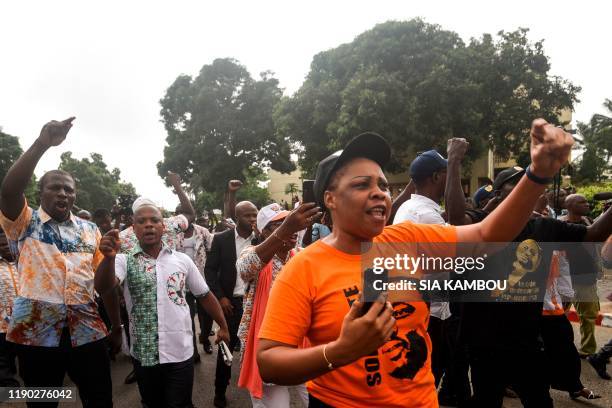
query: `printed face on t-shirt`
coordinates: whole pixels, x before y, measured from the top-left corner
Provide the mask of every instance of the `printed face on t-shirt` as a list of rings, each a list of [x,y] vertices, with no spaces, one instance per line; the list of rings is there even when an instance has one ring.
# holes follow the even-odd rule
[[[525,270],[530,271],[534,271],[539,266],[541,259],[541,250],[538,245],[534,240],[529,239],[520,243],[516,251],[516,259]]]
[[[396,325],[390,340],[382,347],[382,354],[386,357],[388,374],[397,379],[413,379],[426,362],[428,355],[427,344],[425,338],[419,335],[416,330],[401,331],[400,325]],[[393,306],[394,310],[393,315],[396,320],[408,318],[414,313],[415,307],[408,303],[395,303]]]

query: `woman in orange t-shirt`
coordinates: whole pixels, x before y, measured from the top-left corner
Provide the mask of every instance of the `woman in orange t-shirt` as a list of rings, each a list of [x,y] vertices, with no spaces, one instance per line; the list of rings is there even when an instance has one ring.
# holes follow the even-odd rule
[[[505,242],[515,238],[527,221],[548,177],[553,176],[566,161],[573,142],[570,134],[537,119],[531,129],[531,148],[532,164],[527,177],[522,179],[509,197],[482,223],[458,227],[406,223],[385,227],[391,206],[389,190],[382,168],[390,158],[390,149],[383,137],[370,133],[362,134],[351,141],[344,150],[331,155],[318,164],[314,188],[317,201],[329,211],[334,225],[332,234],[308,247],[286,264],[273,286],[260,332],[257,359],[262,381],[282,385],[292,385],[309,381],[310,407],[357,407],[364,406],[387,407],[438,407],[437,398],[430,363],[431,343],[427,334],[429,312],[425,302],[397,302],[393,304],[379,299],[364,315],[359,297],[361,289],[362,243],[430,242],[435,243],[473,242]],[[313,347],[298,350],[304,336],[308,338]],[[280,240],[288,239],[279,235]]]

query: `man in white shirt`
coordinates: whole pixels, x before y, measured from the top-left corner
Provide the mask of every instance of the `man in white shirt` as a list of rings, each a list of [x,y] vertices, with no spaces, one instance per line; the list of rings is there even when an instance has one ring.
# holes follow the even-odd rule
[[[445,191],[447,168],[447,161],[436,150],[431,150],[418,155],[410,165],[410,175],[416,186],[416,192],[412,194],[410,199],[401,205],[396,214],[393,223],[397,224],[406,221],[421,224],[447,224],[442,215],[443,211],[440,205]],[[430,312],[432,319],[445,320],[451,315],[448,302],[432,302]],[[440,380],[436,374],[437,383]],[[431,340],[434,341],[434,335]],[[434,359],[432,357],[432,366]]]
[[[229,348],[233,352],[239,341],[237,334],[243,311],[243,299],[246,290],[246,286],[236,269],[236,261],[242,251],[249,246],[255,237],[255,228],[258,211],[254,204],[246,200],[235,205],[235,213],[237,224],[235,229],[230,229],[214,235],[210,252],[207,257],[205,268],[206,281],[219,300],[229,326],[230,338]],[[221,354],[218,353],[215,378],[215,388],[214,407],[225,407],[227,403],[225,393],[231,378],[231,368],[224,363]]]
[[[187,229],[177,235],[176,250],[185,254],[194,262],[203,277],[204,277],[204,270],[208,251],[210,251],[213,238],[213,234],[207,229],[194,223],[190,223]],[[194,319],[197,310],[200,321],[201,339],[205,340],[203,343],[204,351],[208,354],[212,354],[212,346],[208,340],[208,336],[211,326],[206,326],[202,323],[204,319],[209,320],[212,324],[212,320],[199,305],[194,297],[191,293],[187,293],[187,300],[191,315],[193,336],[194,352],[194,363],[199,363],[201,359],[197,349],[196,334]],[[183,213],[182,205],[178,205],[174,214],[179,215]]]
[[[440,204],[445,195],[447,180],[456,184],[452,190],[455,194],[446,199],[465,200],[461,187],[460,178],[460,163],[465,154],[468,145],[465,139],[454,139],[449,140],[448,148],[449,160],[444,159],[437,151],[431,150],[418,155],[411,164],[409,172],[412,180],[415,185],[415,191],[408,200],[401,205],[396,214],[392,223],[396,224],[406,221],[422,224],[446,224]],[[450,405],[455,405],[457,394],[453,369],[453,351],[456,334],[455,322],[447,321],[451,316],[450,304],[446,301],[432,301],[430,305],[430,321],[428,330],[432,343],[432,368],[437,386],[444,376],[444,381],[440,391],[439,398]],[[436,278],[449,279],[449,273],[436,274]],[[468,398],[465,396],[460,399]]]
[[[145,201],[142,206],[135,208],[133,226],[138,242],[126,254],[118,254],[120,247],[119,231],[115,230],[108,232],[100,242],[100,250],[105,257],[95,274],[95,288],[100,294],[116,293],[113,289],[118,285],[122,286],[130,321],[130,351],[135,361],[136,376],[142,400],[147,407],[190,407],[194,373],[191,320],[186,298],[187,289],[191,292],[202,306],[220,326],[216,342],[229,340],[228,328],[220,306],[193,261],[186,255],[170,248],[162,239],[164,228],[163,218],[158,208]],[[118,316],[119,312],[115,301],[108,311],[112,315]]]

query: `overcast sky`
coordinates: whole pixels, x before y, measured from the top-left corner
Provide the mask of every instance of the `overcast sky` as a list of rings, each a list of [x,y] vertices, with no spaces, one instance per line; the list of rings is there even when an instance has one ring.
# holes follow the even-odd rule
[[[46,121],[75,115],[77,119],[64,144],[49,151],[36,169],[37,176],[58,166],[60,153],[69,149],[77,159],[99,151],[109,166],[120,168],[123,179],[133,183],[140,193],[171,209],[178,201],[157,175],[156,163],[162,159],[165,134],[159,115],[159,101],[166,89],[180,73],[196,75],[201,67],[220,57],[234,57],[246,66],[254,77],[264,70],[274,71],[287,95],[295,92],[302,83],[314,54],[350,41],[358,34],[388,20],[407,20],[418,16],[456,32],[465,40],[482,34],[528,27],[532,41],[545,39],[545,50],[551,61],[552,73],[571,80],[583,89],[573,118],[586,122],[594,112],[602,112],[604,98],[612,98],[610,25],[612,2],[536,1],[315,1],[210,1],[122,2],[46,1],[22,1],[0,2],[0,124],[4,132],[19,136],[23,149],[29,147]]]

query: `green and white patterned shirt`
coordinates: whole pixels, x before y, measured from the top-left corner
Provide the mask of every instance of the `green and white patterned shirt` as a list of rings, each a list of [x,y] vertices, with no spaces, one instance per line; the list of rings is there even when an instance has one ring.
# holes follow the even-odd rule
[[[193,262],[187,255],[173,250],[164,244],[157,258],[153,258],[142,250],[137,243],[129,253],[117,255],[115,263],[115,274],[122,285],[130,322],[131,354],[144,366],[153,366],[158,364],[184,361],[193,356],[193,348],[190,313],[185,297],[187,289],[197,297],[205,296],[209,292],[209,288]]]

